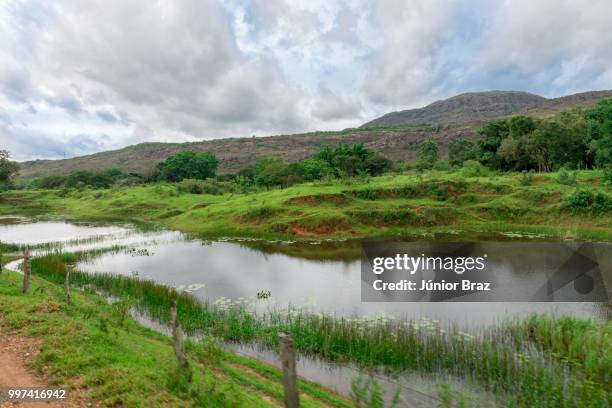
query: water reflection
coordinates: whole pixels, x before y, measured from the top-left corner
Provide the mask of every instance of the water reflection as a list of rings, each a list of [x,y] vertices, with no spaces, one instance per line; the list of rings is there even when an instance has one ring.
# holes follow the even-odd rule
[[[20,245],[25,244],[33,245],[54,242],[64,242],[72,240],[99,237],[108,237],[127,232],[126,228],[111,226],[94,226],[87,224],[82,224],[70,223],[62,221],[45,221],[29,222],[25,219],[14,217],[5,217],[0,224],[0,241],[7,242]]]
[[[497,322],[515,315],[523,315],[535,312],[551,312],[581,316],[605,317],[608,309],[603,303],[528,303],[524,302],[470,303],[405,303],[361,302],[360,261],[319,261],[297,258],[282,254],[266,254],[231,242],[214,242],[203,244],[199,241],[180,241],[161,244],[151,249],[149,256],[136,256],[132,253],[106,254],[79,264],[77,268],[91,272],[112,272],[136,275],[170,285],[177,286],[203,283],[205,287],[192,293],[202,300],[216,301],[221,298],[255,301],[256,294],[263,291],[271,291],[272,297],[264,303],[271,307],[299,306],[315,312],[332,312],[340,315],[360,317],[383,313],[392,316],[417,320],[424,316],[441,321],[443,325],[454,324],[464,327],[474,327]],[[529,275],[516,274],[516,279],[529,278]],[[508,280],[513,275],[505,275]]]
[[[451,324],[472,328],[497,322],[509,317],[537,312],[551,312],[587,317],[609,318],[609,307],[600,303],[531,303],[522,302],[476,303],[411,303],[361,302],[360,243],[353,241],[339,242],[277,244],[258,241],[228,242],[191,239],[178,232],[166,231],[142,232],[126,226],[79,224],[57,221],[24,222],[18,220],[0,225],[0,241],[21,244],[39,244],[54,241],[62,242],[64,251],[116,247],[116,251],[106,253],[78,264],[79,269],[90,272],[108,272],[139,276],[177,287],[191,287],[194,295],[203,300],[216,301],[222,298],[255,302],[256,293],[270,291],[272,296],[263,303],[265,307],[301,306],[314,312],[329,312],[352,317],[370,316],[382,313],[399,318],[418,320],[423,316],[440,321],[443,326]],[[518,264],[506,266],[512,269],[505,279],[528,279],[529,275]],[[539,255],[526,253],[524,259]],[[125,247],[136,248],[131,250],[120,249]],[[463,237],[472,241],[476,237]],[[609,280],[610,271],[605,271]],[[461,239],[460,235],[450,239]]]

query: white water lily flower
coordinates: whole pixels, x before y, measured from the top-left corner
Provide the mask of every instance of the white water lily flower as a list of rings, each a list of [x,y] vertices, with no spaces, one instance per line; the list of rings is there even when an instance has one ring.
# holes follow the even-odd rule
[[[185,288],[185,292],[190,292],[188,293],[194,292],[201,289],[205,287],[206,286],[202,283],[194,283],[189,285]]]

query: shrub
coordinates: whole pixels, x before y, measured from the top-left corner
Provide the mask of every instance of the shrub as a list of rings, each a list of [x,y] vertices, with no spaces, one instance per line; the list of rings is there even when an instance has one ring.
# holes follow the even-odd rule
[[[559,170],[559,171],[556,178],[556,181],[560,184],[573,186],[577,184],[577,172],[575,171],[571,172],[564,168],[563,168]]]
[[[267,206],[258,207],[253,209],[248,210],[245,214],[245,218],[252,220],[258,220],[270,218],[278,214],[279,210],[275,208]]]
[[[520,181],[521,185],[526,186],[528,186],[532,184],[534,175],[533,170],[529,170],[531,171],[523,171],[522,174]]]
[[[392,162],[387,158],[380,153],[374,152],[367,157],[363,162],[363,170],[373,176],[377,176],[381,175],[390,170],[392,166]]]
[[[483,177],[489,175],[489,170],[481,163],[477,161],[473,160],[465,161],[461,170],[461,174],[466,177]]]
[[[333,170],[329,163],[321,158],[314,157],[309,159],[308,159],[301,162],[301,166],[304,177],[307,180],[317,180],[333,174]]]
[[[603,175],[602,179],[603,183],[608,185],[612,185],[612,167],[607,167],[603,169]]]
[[[178,183],[177,184],[177,190],[182,193],[197,194],[203,194],[203,188],[201,180],[190,179],[185,179]]]
[[[185,179],[178,183],[177,184],[177,190],[179,193],[200,194],[221,195],[227,192],[233,192],[236,188],[235,184],[228,182],[222,182],[214,180],[208,180]]]
[[[577,214],[582,213],[589,213],[595,215],[603,214],[612,210],[612,198],[607,194],[603,192],[594,192],[586,190],[576,190],[566,198],[565,202],[568,209],[572,212]]]
[[[368,188],[368,189],[359,190],[355,192],[355,194],[358,198],[366,200],[376,200],[377,198],[377,194],[376,190],[373,190]]]
[[[447,171],[451,169],[451,166],[449,162],[444,160],[437,160],[433,165],[433,169],[439,171]]]
[[[41,177],[33,181],[33,186],[38,188],[45,189],[54,189],[63,186],[66,181],[66,177],[59,175],[49,175],[47,176]]]
[[[114,182],[113,178],[109,175],[101,172],[81,171],[77,171],[70,174],[66,179],[65,186],[69,188],[74,188],[81,189],[85,187],[100,188],[109,188]]]

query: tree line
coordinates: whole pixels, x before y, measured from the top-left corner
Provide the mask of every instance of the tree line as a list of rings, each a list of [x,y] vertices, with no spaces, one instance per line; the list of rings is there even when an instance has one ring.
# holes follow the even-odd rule
[[[516,116],[487,123],[479,129],[480,139],[474,142],[466,139],[455,139],[448,145],[448,160],[441,160],[439,146],[432,139],[421,142],[418,148],[418,158],[413,168],[419,171],[431,169],[444,170],[461,167],[473,168],[477,175],[479,167],[500,171],[551,171],[566,169],[612,168],[612,99],[606,99],[589,109],[568,111],[551,118],[539,119],[526,116]],[[180,151],[157,164],[152,174],[146,177],[135,173],[127,173],[117,169],[110,169],[98,171],[77,171],[67,175],[50,175],[32,180],[30,186],[38,188],[107,188],[114,185],[128,186],[140,183],[214,179],[220,182],[233,182],[242,186],[271,187],[285,187],[301,182],[332,178],[363,176],[378,176],[393,170],[408,168],[406,164],[400,167],[380,153],[366,148],[361,144],[350,145],[342,144],[336,147],[324,147],[316,154],[304,160],[291,163],[276,157],[261,158],[255,165],[248,166],[233,174],[216,175],[219,161],[212,152]],[[0,183],[9,184],[18,173],[19,165],[9,160],[8,152],[0,150]]]
[[[449,146],[449,161],[451,165],[459,165],[468,160],[476,160],[494,170],[518,171],[531,170],[547,172],[554,171],[562,168],[577,169],[606,168],[612,166],[612,98],[600,102],[595,106],[582,112],[576,111],[564,112],[553,118],[539,119],[526,116],[517,116],[488,123],[478,131],[482,138],[475,143],[461,139],[451,142]]]

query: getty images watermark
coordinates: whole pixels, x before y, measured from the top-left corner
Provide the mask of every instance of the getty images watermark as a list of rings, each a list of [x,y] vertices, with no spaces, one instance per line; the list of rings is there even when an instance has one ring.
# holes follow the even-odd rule
[[[608,297],[604,277],[610,277],[610,256],[612,248],[609,244],[579,243],[510,242],[460,243],[377,242],[363,243],[362,270],[362,301],[412,302],[416,301],[509,302],[515,301],[557,302],[608,302]]]

